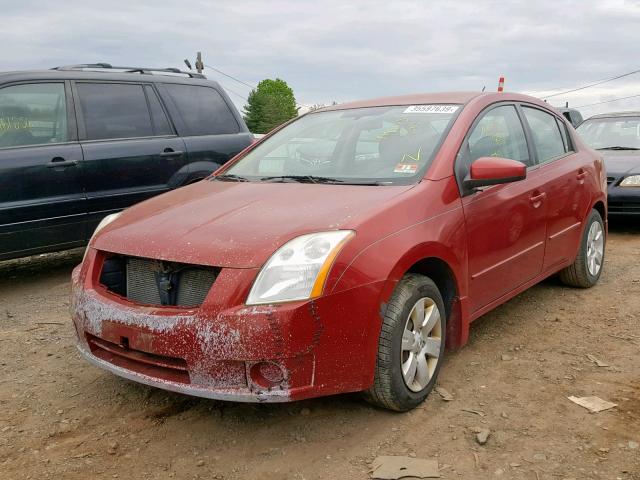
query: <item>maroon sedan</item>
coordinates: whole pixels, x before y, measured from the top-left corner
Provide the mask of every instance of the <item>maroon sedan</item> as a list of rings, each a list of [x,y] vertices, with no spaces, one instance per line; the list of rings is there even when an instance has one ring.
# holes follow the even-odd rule
[[[301,116],[253,145],[208,179],[144,202],[106,220],[97,228],[82,264],[73,273],[72,311],[80,352],[90,362],[123,377],[160,388],[210,398],[239,401],[286,401],[361,390],[372,403],[403,412],[421,403],[433,387],[447,347],[456,349],[467,342],[470,322],[545,278],[557,273],[565,284],[588,288],[597,282],[603,266],[606,229],[606,178],[601,157],[584,145],[563,117],[538,99],[516,94],[442,93],[395,97],[340,105]]]

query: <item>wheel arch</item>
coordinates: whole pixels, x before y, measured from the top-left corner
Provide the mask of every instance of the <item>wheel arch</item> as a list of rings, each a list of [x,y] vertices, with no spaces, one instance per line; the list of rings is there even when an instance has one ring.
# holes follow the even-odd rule
[[[168,182],[169,187],[173,189],[188,185],[198,180],[205,178],[215,171],[220,168],[221,164],[213,161],[199,161],[197,162],[187,163],[172,175]]]
[[[607,212],[605,204],[603,200],[597,200],[594,204],[592,208],[596,210],[600,215],[604,223],[605,222],[606,224],[607,218]]]
[[[390,297],[399,281],[408,273],[417,273],[428,277],[435,283],[443,298],[447,317],[447,328],[446,341],[448,349],[456,349],[464,345],[468,337],[468,318],[465,322],[463,305],[459,299],[464,296],[465,290],[459,279],[463,277],[455,255],[446,251],[443,246],[435,251],[432,244],[428,252],[408,252],[403,258],[399,260],[389,276],[383,292],[383,307]]]

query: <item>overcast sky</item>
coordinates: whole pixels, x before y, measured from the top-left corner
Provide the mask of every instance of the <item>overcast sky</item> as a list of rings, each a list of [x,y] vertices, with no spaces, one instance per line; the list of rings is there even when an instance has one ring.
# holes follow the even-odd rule
[[[24,0],[0,0],[2,27],[0,50],[0,70],[47,68],[58,65],[98,61],[124,65],[184,67],[183,58],[194,60],[196,51],[203,51],[204,62],[253,85],[264,78],[282,78],[289,83],[301,104],[338,102],[371,97],[440,90],[496,90],[498,76],[505,75],[507,90],[545,96],[640,68],[640,0],[532,0],[520,1],[342,0],[209,1],[69,0],[64,2]],[[555,105],[579,106],[640,93],[640,73],[604,85],[548,100]],[[585,116],[612,110],[640,109],[640,97],[580,109]],[[248,88],[207,69],[206,75],[221,82],[240,107]]]

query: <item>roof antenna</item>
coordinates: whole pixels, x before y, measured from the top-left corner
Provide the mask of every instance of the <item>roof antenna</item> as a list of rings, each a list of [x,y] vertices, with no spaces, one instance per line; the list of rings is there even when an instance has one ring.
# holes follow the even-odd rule
[[[481,91],[482,92],[484,92],[486,88],[486,84],[485,87],[484,85]]]
[[[187,66],[189,70],[192,70],[192,67],[190,61],[188,59],[184,59],[184,62],[186,66]]]

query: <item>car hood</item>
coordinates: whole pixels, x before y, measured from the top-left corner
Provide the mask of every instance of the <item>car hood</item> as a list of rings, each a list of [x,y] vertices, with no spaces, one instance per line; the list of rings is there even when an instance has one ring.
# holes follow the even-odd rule
[[[640,151],[612,151],[600,150],[599,153],[603,156],[608,176],[615,176],[615,177],[632,174],[640,174]]]
[[[92,241],[92,246],[100,250],[133,256],[153,258],[184,263],[241,268],[260,267],[282,245],[289,240],[305,233],[341,229],[357,229],[359,223],[377,213],[391,199],[409,190],[413,186],[367,186],[322,184],[230,182],[204,180],[148,200],[125,210],[121,216],[98,233]]]

